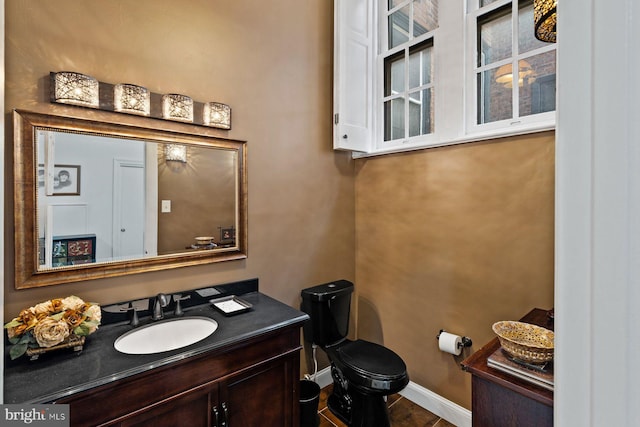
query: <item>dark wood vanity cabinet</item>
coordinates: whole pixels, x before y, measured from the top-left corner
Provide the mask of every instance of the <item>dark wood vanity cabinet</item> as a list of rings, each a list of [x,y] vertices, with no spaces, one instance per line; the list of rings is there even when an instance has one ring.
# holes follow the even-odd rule
[[[244,373],[233,375],[226,380],[209,383],[170,398],[158,405],[150,407],[137,414],[132,414],[125,421],[108,424],[124,427],[151,426],[155,427],[196,426],[262,426],[266,425],[281,426],[291,425],[291,398],[287,396],[290,365],[294,361],[289,357],[259,366]]]
[[[70,405],[71,426],[115,426],[122,427],[145,426],[259,427],[268,426],[296,427],[299,422],[298,398],[300,337],[298,327],[276,332],[236,345],[193,357],[130,377],[72,396],[56,401]]]

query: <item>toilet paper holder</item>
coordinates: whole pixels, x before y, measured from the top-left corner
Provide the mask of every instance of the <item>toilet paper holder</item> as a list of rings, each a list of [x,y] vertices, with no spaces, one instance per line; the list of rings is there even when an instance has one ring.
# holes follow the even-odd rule
[[[471,347],[472,345],[472,341],[469,337],[463,336],[461,337],[461,341],[462,342],[458,343],[458,347]],[[436,335],[436,340],[439,340],[440,336],[443,332],[447,332],[443,329],[440,329],[440,330],[437,336]]]

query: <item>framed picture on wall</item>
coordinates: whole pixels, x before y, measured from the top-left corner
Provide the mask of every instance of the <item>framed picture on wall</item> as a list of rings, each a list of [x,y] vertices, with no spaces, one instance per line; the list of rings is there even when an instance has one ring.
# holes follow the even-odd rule
[[[235,241],[235,228],[233,227],[219,227],[220,229],[220,243],[225,244],[234,243]]]
[[[81,169],[80,165],[54,165],[54,171],[53,196],[69,196],[80,195]],[[39,187],[43,187],[45,183],[45,174],[44,165],[40,164],[38,167],[38,183]]]

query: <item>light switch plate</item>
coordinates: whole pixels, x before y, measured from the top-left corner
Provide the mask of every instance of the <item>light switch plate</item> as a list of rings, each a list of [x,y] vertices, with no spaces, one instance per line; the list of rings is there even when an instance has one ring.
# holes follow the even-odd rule
[[[171,211],[171,200],[162,200],[161,203],[161,213],[170,213]]]

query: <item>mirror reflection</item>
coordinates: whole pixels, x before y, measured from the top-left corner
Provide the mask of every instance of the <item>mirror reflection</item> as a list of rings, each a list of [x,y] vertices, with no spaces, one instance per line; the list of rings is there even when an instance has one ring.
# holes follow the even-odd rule
[[[161,123],[147,118],[131,118],[128,124],[113,122],[114,114],[92,113],[92,120],[17,110],[14,114],[14,160],[15,288],[21,289],[247,258],[247,191],[245,142],[213,136],[209,129],[200,129],[190,125]]]
[[[149,257],[205,249],[227,248],[235,246],[237,191],[237,151],[122,139],[103,136],[38,129],[36,136],[37,145],[38,185],[37,209],[39,269]]]

